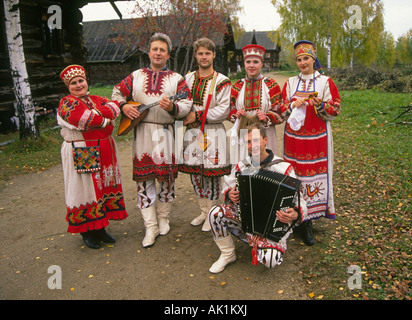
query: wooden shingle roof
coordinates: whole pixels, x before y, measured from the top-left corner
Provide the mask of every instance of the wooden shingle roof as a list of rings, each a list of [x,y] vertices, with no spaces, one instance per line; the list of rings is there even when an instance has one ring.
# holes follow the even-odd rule
[[[88,54],[87,57],[87,62],[105,62],[109,61],[116,62],[123,62],[138,51],[145,52],[147,51],[147,47],[139,47],[138,41],[131,32],[126,30],[132,30],[133,19],[124,19],[120,20],[115,20],[95,21],[83,22],[83,36]],[[223,33],[217,35],[212,39],[215,43],[217,47],[224,47],[228,39],[228,35]],[[170,26],[171,32],[167,34],[171,38],[172,44],[175,48],[179,42],[178,40],[181,36],[177,29]],[[116,44],[113,40],[122,32],[126,35],[130,43],[127,45],[123,43]],[[228,33],[232,32],[228,18],[222,17],[228,27]],[[232,39],[232,44],[234,48],[234,43]],[[230,34],[229,38],[233,39]]]
[[[239,38],[236,42],[236,49],[241,50],[245,46],[251,44],[257,44],[263,46],[267,50],[280,50],[280,45],[278,42],[279,40],[277,31],[251,31],[249,32],[244,32]]]
[[[113,28],[123,23],[121,21],[119,20],[106,20],[104,21],[92,21],[83,23],[83,36],[88,54],[87,55],[87,62],[106,62],[110,61],[115,62],[122,62],[138,51],[140,50],[137,41],[129,46],[123,43],[116,43],[112,41],[119,35]],[[132,23],[129,21],[131,20],[123,19],[124,24]]]

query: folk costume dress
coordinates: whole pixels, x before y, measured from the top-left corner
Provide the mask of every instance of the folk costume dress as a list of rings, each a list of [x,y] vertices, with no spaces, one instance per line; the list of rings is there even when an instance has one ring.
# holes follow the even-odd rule
[[[221,190],[221,177],[230,173],[231,169],[227,135],[223,121],[227,119],[229,113],[231,82],[227,77],[219,73],[215,72],[208,76],[204,77],[199,76],[198,70],[190,73],[185,76],[186,81],[191,91],[193,102],[192,112],[194,110],[196,117],[195,125],[188,126],[184,136],[182,164],[179,165],[179,171],[190,174],[193,186],[198,197],[213,200],[218,200]],[[203,150],[197,139],[201,132],[201,125],[206,115],[204,130],[210,143],[206,150]],[[212,93],[207,113],[205,111],[210,92]]]
[[[122,187],[121,170],[117,155],[116,144],[112,136],[113,126],[113,121],[120,113],[118,103],[98,96],[88,95],[80,98],[70,95],[63,98],[60,103],[57,117],[58,123],[61,128],[61,135],[64,140],[61,150],[65,188],[65,195],[67,211],[68,232],[75,233],[82,233],[91,230],[97,230],[105,227],[109,224],[109,220],[124,220],[128,215],[125,208]],[[89,173],[75,170],[74,149],[80,147],[99,147],[94,156],[100,159],[100,169]],[[92,148],[83,152],[91,152]]]
[[[266,129],[268,138],[268,148],[271,148],[275,154],[278,154],[277,138],[275,126],[283,122],[280,109],[282,103],[281,90],[276,81],[267,77],[261,75],[256,79],[251,80],[247,77],[238,81],[233,84],[231,92],[231,108],[228,119],[233,123],[237,122],[235,116],[237,110],[245,109],[246,113],[246,117],[251,118],[257,116],[257,111],[262,110],[266,115],[268,122],[264,125]],[[244,149],[241,154],[243,154],[248,151]]]
[[[234,124],[233,128],[231,146],[237,146],[234,132],[241,130],[249,124],[260,121],[257,117],[257,111],[262,111],[266,115],[267,123],[262,123],[266,128],[268,139],[268,146],[277,156],[278,152],[276,130],[275,126],[283,122],[281,115],[280,108],[282,101],[281,90],[276,81],[260,74],[257,78],[252,79],[248,77],[240,80],[233,84],[231,92],[231,108],[228,119]],[[265,48],[259,45],[250,44],[242,48],[242,52],[245,60],[251,58],[256,58],[264,62]],[[242,139],[238,139],[240,148],[231,152],[231,156],[237,158],[230,161],[236,163],[247,155],[247,151]],[[235,115],[237,110],[246,110],[246,116],[236,119]]]
[[[289,122],[285,124],[284,141],[284,159],[293,165],[297,176],[302,182],[303,196],[307,203],[308,211],[308,220],[321,217],[335,218],[332,178],[333,174],[333,140],[330,122],[334,120],[340,113],[340,97],[337,87],[331,79],[317,71],[309,75],[300,74],[291,78],[285,83],[282,93],[283,99],[282,114],[287,120],[292,112],[291,104],[298,98],[307,98],[316,91],[323,102],[318,108],[309,103],[299,109],[304,108],[305,118],[299,130],[293,130]]]
[[[287,251],[287,240],[292,232],[292,227],[278,242],[243,231],[238,211],[238,206],[233,203],[229,198],[228,193],[231,189],[236,187],[236,173],[241,172],[253,165],[251,156],[249,156],[233,167],[230,175],[225,176],[223,190],[222,192],[226,200],[226,204],[213,207],[209,216],[213,235],[215,240],[224,239],[230,237],[232,233],[241,240],[249,244],[249,246],[258,248],[256,254],[257,262],[271,268],[281,264],[284,261],[282,255]],[[265,169],[277,172],[296,178],[293,167],[284,160],[279,163],[270,165]],[[306,219],[307,211],[306,204],[302,197],[300,199],[300,213],[295,225],[298,225]],[[275,160],[283,160],[274,155],[272,151],[267,148],[268,157],[260,163],[261,166],[269,163]],[[296,203],[295,211],[298,211],[298,204]]]
[[[128,101],[135,101],[147,105],[160,101],[164,96],[171,97],[184,92],[188,93],[188,97],[174,102],[174,110],[170,112],[165,111],[157,105],[149,109],[147,116],[135,127],[132,150],[133,154],[133,180],[137,182],[138,192],[138,207],[143,209],[154,205],[157,194],[161,202],[172,202],[174,198],[174,182],[178,174],[178,165],[175,149],[174,126],[175,119],[183,118],[190,111],[192,104],[189,89],[183,77],[177,73],[165,68],[157,72],[148,67],[133,72],[114,87],[112,98],[122,104]],[[156,179],[160,185],[158,192],[155,184]]]

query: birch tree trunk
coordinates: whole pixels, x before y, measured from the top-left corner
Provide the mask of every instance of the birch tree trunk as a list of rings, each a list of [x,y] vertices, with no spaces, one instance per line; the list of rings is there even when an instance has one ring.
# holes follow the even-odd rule
[[[353,70],[353,52],[351,52],[350,59],[350,69]]]
[[[327,39],[327,67],[329,71],[331,68],[331,36],[332,35],[328,34]]]
[[[4,5],[4,9],[6,26],[6,36],[8,47],[11,72],[16,100],[15,106],[19,120],[20,139],[31,138],[37,138],[39,134],[35,124],[35,114],[28,75],[26,68],[24,53],[20,19],[19,0],[9,0],[3,1]]]

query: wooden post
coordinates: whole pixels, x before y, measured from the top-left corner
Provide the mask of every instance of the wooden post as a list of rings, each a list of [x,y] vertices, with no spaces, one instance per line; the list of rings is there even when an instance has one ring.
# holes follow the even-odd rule
[[[35,115],[34,104],[32,99],[30,85],[25,60],[21,27],[20,19],[19,0],[9,0],[3,1],[4,5],[4,9],[6,26],[6,36],[8,47],[11,73],[14,87],[14,91],[16,99],[16,108],[19,121],[20,139],[31,138],[36,138],[40,135],[35,124]]]

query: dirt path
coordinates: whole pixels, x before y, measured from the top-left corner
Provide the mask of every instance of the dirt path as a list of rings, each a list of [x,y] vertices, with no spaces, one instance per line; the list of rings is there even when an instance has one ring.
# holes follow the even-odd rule
[[[237,241],[237,261],[220,274],[213,275],[207,271],[220,254],[210,234],[201,232],[200,227],[191,227],[190,222],[198,213],[197,203],[188,175],[180,174],[176,183],[176,197],[171,218],[171,230],[168,235],[159,237],[153,248],[145,249],[140,245],[144,235],[142,219],[136,207],[136,187],[131,178],[131,146],[125,142],[118,144],[123,171],[123,186],[129,218],[121,222],[112,222],[107,230],[117,238],[116,245],[104,245],[99,251],[84,247],[80,236],[66,233],[63,175],[60,165],[43,172],[19,176],[9,182],[6,188],[1,191],[0,208],[1,241],[0,256],[0,299],[126,299],[195,300],[199,299],[240,300],[308,299],[307,292],[300,270],[303,265],[310,262],[310,248],[302,245],[300,238],[290,237],[288,250],[284,256],[284,263],[274,269],[252,265],[249,246]],[[53,290],[48,288],[48,280],[53,274],[47,271],[52,264],[61,268],[62,288]],[[280,85],[285,80],[275,77]]]

